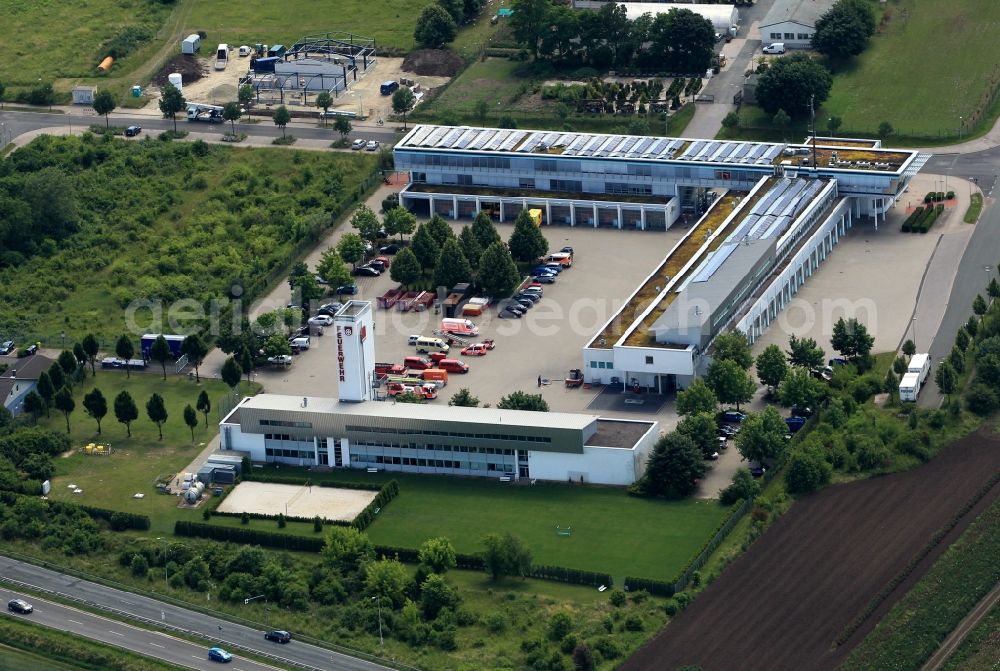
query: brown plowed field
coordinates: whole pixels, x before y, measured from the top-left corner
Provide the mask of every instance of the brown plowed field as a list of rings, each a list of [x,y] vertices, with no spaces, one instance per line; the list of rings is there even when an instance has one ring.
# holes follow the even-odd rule
[[[678,617],[620,668],[624,671],[672,671],[684,665],[698,665],[704,671],[793,671],[835,669],[901,595],[924,573],[934,560],[1000,491],[999,483],[890,596],[843,647],[833,648],[834,639],[863,611],[873,597],[921,551],[932,537],[1000,468],[1000,438],[989,426],[953,445],[929,463],[911,471],[829,488],[799,501],[741,556]]]

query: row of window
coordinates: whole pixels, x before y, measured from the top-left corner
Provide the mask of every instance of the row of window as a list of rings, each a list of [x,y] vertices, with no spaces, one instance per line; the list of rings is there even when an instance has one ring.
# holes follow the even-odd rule
[[[265,455],[268,457],[278,457],[298,459],[307,459],[311,460],[315,458],[315,455],[313,451],[294,450],[288,449],[265,448]]]
[[[590,361],[590,368],[609,369],[615,368],[613,362],[599,361]]]
[[[371,427],[359,425],[346,425],[345,429],[349,432],[370,433],[402,435],[415,435],[436,436],[474,439],[487,439],[526,442],[535,442],[552,443],[551,437],[502,434],[493,434],[456,432],[410,429],[397,429],[386,427]]]
[[[259,422],[260,426],[290,427],[293,428],[312,428],[312,422],[302,422],[267,419],[261,419]]]
[[[514,473],[514,464],[497,464],[467,461],[424,459],[375,455],[364,453],[351,453],[352,463],[390,464],[394,465],[442,468],[461,470],[478,470],[492,472]]]
[[[387,441],[370,440],[353,444],[358,446],[401,449],[423,450],[456,453],[463,453],[513,456],[515,451],[512,449],[506,449],[487,447],[440,445],[434,444],[403,443]]]
[[[770,35],[770,39],[775,40],[779,40],[783,39],[790,40],[812,40],[812,34],[806,33],[797,33],[787,32],[783,33],[779,32],[772,32]]]
[[[463,168],[496,169],[510,170],[510,159],[490,156],[461,156],[430,154],[403,154],[406,164],[414,166],[437,166]]]
[[[637,184],[615,183],[609,182],[605,184],[605,193],[610,194],[633,195],[652,195],[652,185],[648,184]]]

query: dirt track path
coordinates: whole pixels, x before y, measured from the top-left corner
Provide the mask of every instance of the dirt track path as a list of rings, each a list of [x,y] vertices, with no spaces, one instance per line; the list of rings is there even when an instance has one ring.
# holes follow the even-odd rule
[[[953,632],[944,640],[936,651],[920,670],[922,671],[936,671],[941,668],[955,650],[965,638],[978,624],[1000,601],[1000,583],[994,589],[983,598],[959,624]]]

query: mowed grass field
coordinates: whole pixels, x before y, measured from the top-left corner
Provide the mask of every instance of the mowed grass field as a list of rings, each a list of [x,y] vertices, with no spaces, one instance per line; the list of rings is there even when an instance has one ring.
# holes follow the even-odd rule
[[[208,48],[212,49],[217,43],[224,42],[234,45],[262,43],[290,45],[304,36],[341,31],[375,39],[377,47],[408,51],[416,46],[413,35],[417,17],[425,6],[432,4],[434,0],[286,0],[280,3],[269,0],[244,0],[240,2],[214,2],[183,0],[194,4],[186,26],[193,30],[205,30],[208,34]]]
[[[223,382],[203,378],[200,386],[185,376],[168,375],[166,382],[156,373],[133,373],[130,379],[117,371],[98,371],[97,377],[90,376],[74,388],[75,411],[70,415],[71,446],[76,450],[90,442],[112,444],[112,456],[85,455],[77,451],[70,456],[55,458],[56,475],[52,480],[52,498],[117,510],[146,514],[152,518],[154,532],[172,532],[175,519],[195,519],[196,513],[177,509],[177,497],[158,495],[154,486],[156,476],[172,474],[186,467],[218,432],[217,407],[230,390]],[[114,398],[124,389],[128,390],[139,410],[139,418],[132,423],[132,437],[128,438],[125,426],[116,421],[113,409]],[[206,429],[204,416],[199,413],[200,422],[192,442],[190,428],[183,422],[183,409],[188,403],[195,407],[197,398],[202,389],[206,390],[213,405]],[[108,401],[108,415],[102,420],[102,435],[97,434],[96,421],[85,413],[82,403],[83,396],[97,386]],[[163,396],[168,412],[168,419],[163,427],[163,441],[158,440],[157,426],[147,418],[145,404],[154,391]],[[43,417],[39,423],[43,427],[65,432],[64,414],[52,409],[48,418]],[[67,484],[75,484],[83,490],[83,494],[73,494]],[[135,493],[146,494],[143,500],[132,499]],[[240,390],[246,392],[244,381]]]
[[[728,510],[714,501],[691,500],[672,502],[633,498],[620,489],[545,483],[527,486],[498,483],[494,480],[394,473],[370,474],[347,470],[322,475],[282,466],[280,474],[322,479],[381,483],[394,478],[400,482],[400,495],[384,508],[376,521],[366,531],[375,544],[414,548],[433,536],[447,536],[461,553],[475,553],[481,550],[480,540],[485,534],[510,532],[524,540],[534,553],[533,563],[610,573],[618,583],[625,575],[665,580],[672,579],[708,538]],[[312,525],[289,523],[287,531],[312,535]],[[253,521],[251,525],[277,532],[273,522]],[[572,528],[572,536],[556,536],[556,526]],[[213,523],[238,524],[238,519],[213,518]]]
[[[961,128],[960,115],[965,119],[966,132],[970,131],[968,120],[992,82],[999,76],[996,41],[1000,26],[1000,4],[994,0],[952,0],[930,3],[913,0],[900,0],[889,3],[887,11],[891,13],[885,32],[872,38],[869,48],[850,65],[835,74],[831,95],[816,118],[820,123],[830,116],[842,116],[843,124],[838,134],[859,131],[874,135],[882,121],[889,121],[899,135],[956,135]]]

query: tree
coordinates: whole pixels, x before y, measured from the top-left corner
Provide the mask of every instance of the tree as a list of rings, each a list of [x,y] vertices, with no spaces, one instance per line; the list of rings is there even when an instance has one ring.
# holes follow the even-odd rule
[[[513,0],[511,4],[512,13],[509,19],[511,31],[518,43],[526,45],[534,58],[538,58],[541,40],[546,31],[550,29],[549,20],[553,10],[552,0]]]
[[[353,128],[350,118],[344,115],[339,115],[334,120],[334,130],[338,132],[341,136],[341,142],[346,142],[347,136],[352,132]]]
[[[500,409],[546,412],[550,411],[547,403],[540,394],[531,394],[521,391],[515,391],[508,395],[501,398],[496,407]]]
[[[130,424],[138,418],[138,409],[133,399],[127,390],[123,390],[115,397],[114,404],[114,412],[117,421],[125,425],[127,429],[127,435],[131,438]]]
[[[772,118],[772,122],[775,128],[782,130],[786,129],[791,124],[791,118],[783,109],[779,109]]]
[[[739,468],[732,477],[731,484],[724,489],[720,491],[719,501],[723,505],[731,505],[740,499],[747,500],[753,500],[760,494],[761,490],[760,486],[747,468]]]
[[[448,240],[441,249],[441,253],[435,266],[434,277],[434,285],[438,287],[444,287],[449,290],[457,284],[472,281],[472,269],[457,240],[453,238]]]
[[[350,573],[358,570],[374,558],[374,547],[367,535],[353,527],[341,527],[335,526],[328,529],[321,556],[325,564],[344,573]]]
[[[288,283],[294,295],[297,294],[303,305],[307,305],[311,301],[317,300],[323,296],[325,291],[316,280],[314,273],[310,272],[308,268],[304,262],[300,262],[292,267],[292,273],[288,279]]]
[[[96,376],[96,359],[99,352],[99,342],[93,334],[87,334],[82,340],[81,345],[88,361],[90,363],[92,370],[92,374]]]
[[[157,425],[159,432],[159,440],[162,440],[162,426],[168,418],[168,413],[163,398],[159,394],[154,392],[148,400],[146,404],[146,409],[148,418]]]
[[[422,268],[426,270],[433,267],[440,255],[440,247],[428,229],[426,224],[421,224],[416,230],[409,248],[413,253],[419,262]]]
[[[775,390],[786,377],[789,371],[783,352],[777,345],[772,344],[767,346],[756,359],[756,365],[757,375],[761,382]]]
[[[831,135],[835,135],[836,131],[841,127],[842,123],[842,118],[838,116],[832,116],[828,118],[826,126]]]
[[[482,556],[486,570],[492,580],[497,581],[503,576],[508,575],[526,577],[530,571],[532,554],[519,538],[507,531],[502,535],[498,533],[493,533],[483,536],[480,542],[484,547]]]
[[[874,338],[868,334],[867,328],[854,317],[846,321],[842,316],[834,325],[831,343],[833,348],[847,358],[854,359],[867,357],[874,345]]]
[[[236,360],[231,355],[225,361],[221,369],[221,376],[223,381],[234,391],[239,384],[242,376],[242,370]]]
[[[912,339],[907,339],[903,344],[901,349],[902,353],[908,357],[912,357],[916,352],[916,348],[915,344]]]
[[[955,370],[949,361],[944,361],[937,366],[934,379],[940,393],[948,397],[955,392],[958,377]]]
[[[464,18],[464,0],[438,0],[438,4],[451,16],[456,25],[460,24]]]
[[[419,280],[423,272],[420,263],[412,251],[408,248],[403,248],[396,256],[390,268],[390,278],[404,287],[407,288]]]
[[[741,367],[736,361],[729,360],[715,361],[709,366],[706,378],[706,383],[721,403],[726,404],[735,404],[738,410],[741,403],[749,402],[752,397],[755,389],[755,385],[746,370]]]
[[[88,357],[81,344],[82,343],[78,342],[73,345],[72,349],[72,353],[75,358],[79,363],[78,367],[84,367],[86,362],[88,361]]]
[[[474,269],[478,267],[479,261],[483,251],[474,235],[470,226],[463,226],[458,237],[458,242],[470,265]]]
[[[743,458],[749,462],[755,462],[762,463],[766,460],[776,459],[781,455],[786,442],[784,437],[788,431],[786,423],[774,407],[768,406],[763,412],[756,414],[750,414],[742,424],[740,432],[736,437],[736,446]]]
[[[420,585],[420,603],[425,619],[435,619],[443,609],[453,607],[459,603],[458,596],[442,575],[430,574]]]
[[[181,350],[183,354],[187,355],[190,364],[194,367],[196,375],[196,382],[200,382],[200,375],[199,368],[208,353],[208,348],[198,334],[191,334],[182,341]]]
[[[987,288],[987,292],[991,300],[991,302],[996,299],[1000,297],[1000,281],[999,283],[995,277],[990,280]]]
[[[273,123],[281,128],[282,132],[282,137],[285,138],[285,129],[291,118],[290,112],[285,105],[279,105],[275,110],[273,114]]]
[[[480,99],[473,105],[473,112],[478,121],[480,126],[485,126],[491,105],[484,99]]]
[[[388,600],[395,609],[403,605],[406,586],[410,577],[406,568],[397,559],[382,559],[368,563],[365,567],[365,590],[368,595]]]
[[[316,274],[330,286],[343,286],[350,282],[350,272],[345,265],[340,253],[340,249],[329,248],[321,254],[321,258],[316,267]]]
[[[887,120],[880,123],[878,129],[878,136],[881,140],[885,140],[894,133],[894,129],[891,123]]]
[[[985,300],[981,294],[977,294],[974,300],[972,305],[973,311],[977,316],[982,317],[986,313],[987,309],[987,305]]]
[[[54,400],[54,404],[57,410],[61,411],[65,415],[67,433],[70,433],[69,415],[75,410],[75,402],[70,391],[67,386],[62,386],[55,395]]]
[[[387,236],[399,235],[402,243],[404,235],[412,234],[416,227],[417,221],[416,216],[405,208],[398,206],[389,210],[385,215],[383,221],[383,225]]]
[[[696,491],[698,481],[706,472],[702,451],[690,437],[678,432],[674,432],[662,436],[655,445],[647,463],[645,473],[633,488],[644,496],[678,499],[686,498]]]
[[[235,121],[239,120],[242,116],[242,112],[239,103],[235,102],[227,102],[223,109],[222,115],[223,119],[231,122],[231,130],[233,135],[235,135]]]
[[[392,96],[392,108],[395,113],[402,115],[404,123],[404,132],[406,129],[406,115],[412,110],[416,103],[416,98],[412,90],[408,87],[403,86],[396,90]]]
[[[166,380],[166,363],[173,358],[169,345],[163,335],[159,334],[149,349],[149,355],[151,359],[160,363],[162,368],[163,379]]]
[[[54,361],[47,371],[51,381],[52,386],[55,391],[70,383],[67,380],[64,370],[60,365],[58,361]]]
[[[196,403],[196,409],[204,415],[205,423],[205,427],[207,428],[208,415],[212,407],[207,391],[203,389],[199,394]]]
[[[50,376],[47,371],[42,371],[36,384],[36,390],[45,402],[46,406],[45,411],[48,415],[48,407],[52,404],[56,390]]]
[[[732,360],[745,370],[749,370],[753,364],[753,358],[748,340],[745,334],[737,329],[718,334],[713,343],[711,353],[714,361]]]
[[[548,243],[538,226],[532,219],[527,209],[522,209],[515,222],[514,228],[509,241],[509,247],[512,258],[518,261],[527,262],[534,261],[543,256],[548,251]]]
[[[363,259],[365,254],[365,243],[361,236],[355,233],[345,233],[336,244],[336,251],[342,261],[351,264],[352,268],[356,268],[357,263]]]
[[[816,408],[821,400],[826,394],[826,387],[803,368],[794,368],[779,387],[779,397],[782,404],[789,407],[794,406],[801,408]]]
[[[791,457],[785,476],[786,485],[790,494],[804,494],[816,490],[829,482],[832,470],[831,466],[820,451],[813,449],[801,449],[794,452]]]
[[[101,420],[106,416],[108,409],[107,401],[100,390],[96,387],[84,396],[83,405],[88,415],[95,419],[98,429],[97,434],[102,434],[101,425]]]
[[[291,355],[291,347],[286,337],[278,333],[270,335],[263,345],[263,355],[269,358],[274,358],[285,355]]]
[[[480,211],[477,214],[471,226],[472,233],[483,250],[488,249],[493,243],[502,243],[502,239],[489,216],[486,212]]]
[[[715,30],[710,20],[687,9],[672,9],[668,12],[656,15],[649,29],[649,57],[662,62],[665,69],[669,71],[690,72],[702,72],[711,67],[713,53],[715,46]]]
[[[965,353],[955,345],[949,354],[948,360],[957,375],[965,371]]]
[[[971,385],[966,393],[966,401],[969,409],[976,414],[982,416],[987,416],[995,412],[1000,405],[1000,399],[998,399],[997,393],[986,384],[978,381]]]
[[[776,114],[779,110],[783,110],[792,117],[805,115],[810,110],[810,98],[817,109],[828,98],[832,83],[832,76],[821,64],[800,53],[773,60],[767,70],[760,74],[755,92],[759,105],[770,115]]]
[[[956,334],[955,345],[956,346],[963,351],[967,350],[970,343],[970,337],[969,333],[963,325]]]
[[[315,100],[315,105],[323,110],[323,120],[325,126],[328,112],[333,103],[333,99],[331,95],[328,91],[322,91],[317,96]]]
[[[705,412],[684,417],[677,425],[676,431],[690,438],[706,456],[716,451],[718,446],[717,435],[717,426],[714,414]]]
[[[250,84],[243,84],[238,91],[238,102],[248,113],[248,114],[255,97],[254,87]]]
[[[177,133],[176,120],[176,115],[185,109],[187,102],[179,90],[172,84],[168,82],[161,88],[161,97],[159,103],[159,108],[164,118],[173,119],[174,132]]]
[[[115,351],[117,357],[127,363],[130,360],[134,357],[134,348],[132,343],[128,336],[123,334],[118,339],[116,342]],[[126,369],[127,379],[130,378],[130,366],[126,365]]]
[[[586,642],[578,642],[572,652],[572,659],[576,671],[594,671],[596,666],[593,654]]]
[[[183,417],[185,424],[190,428],[192,442],[194,442],[194,431],[197,427],[199,422],[196,410],[189,404],[185,406],[183,413]]]
[[[425,6],[417,19],[414,34],[414,38],[422,48],[439,48],[455,39],[457,28],[454,20],[443,8],[436,4]]]
[[[109,128],[109,115],[117,106],[117,102],[113,93],[108,90],[101,90],[94,95],[92,106],[94,110],[98,115],[105,116],[106,122],[106,127]]]
[[[451,398],[448,403],[449,406],[468,407],[479,407],[480,401],[477,397],[473,396],[468,388],[462,388],[455,394]]]
[[[358,233],[363,240],[375,242],[380,235],[381,225],[376,214],[366,205],[360,205],[352,216],[350,224]]]
[[[31,415],[35,423],[43,413],[47,413],[47,404],[43,398],[36,390],[32,390],[25,396],[24,403],[24,411]]]
[[[251,382],[251,375],[255,367],[255,360],[248,348],[244,348],[240,355],[239,366],[242,372],[246,375],[248,384]]]
[[[456,555],[454,547],[450,540],[444,536],[426,540],[419,549],[418,556],[420,563],[425,566],[432,572],[438,574],[443,574],[456,566]]]
[[[977,319],[973,316],[970,316],[964,327],[965,329],[972,338],[975,338],[979,328],[979,324]]]
[[[450,240],[455,240],[456,237],[453,231],[446,221],[439,215],[435,213],[425,225],[427,231],[435,241],[440,248]]]
[[[80,359],[71,351],[67,350],[63,350],[57,358],[56,362],[62,370],[65,375],[66,381],[71,384],[74,376],[81,365]]]
[[[520,278],[515,264],[508,250],[499,241],[487,247],[480,258],[478,277],[478,282],[485,295],[498,299],[504,297],[509,296],[516,287]]]
[[[845,59],[858,55],[864,51],[870,38],[875,32],[875,18],[870,6],[865,0],[839,0],[824,14],[816,20],[812,43],[813,48],[820,53],[833,59]]]
[[[694,379],[687,389],[678,392],[676,402],[676,408],[679,415],[688,416],[700,413],[715,413],[718,405],[718,400],[715,394],[701,377]]]

